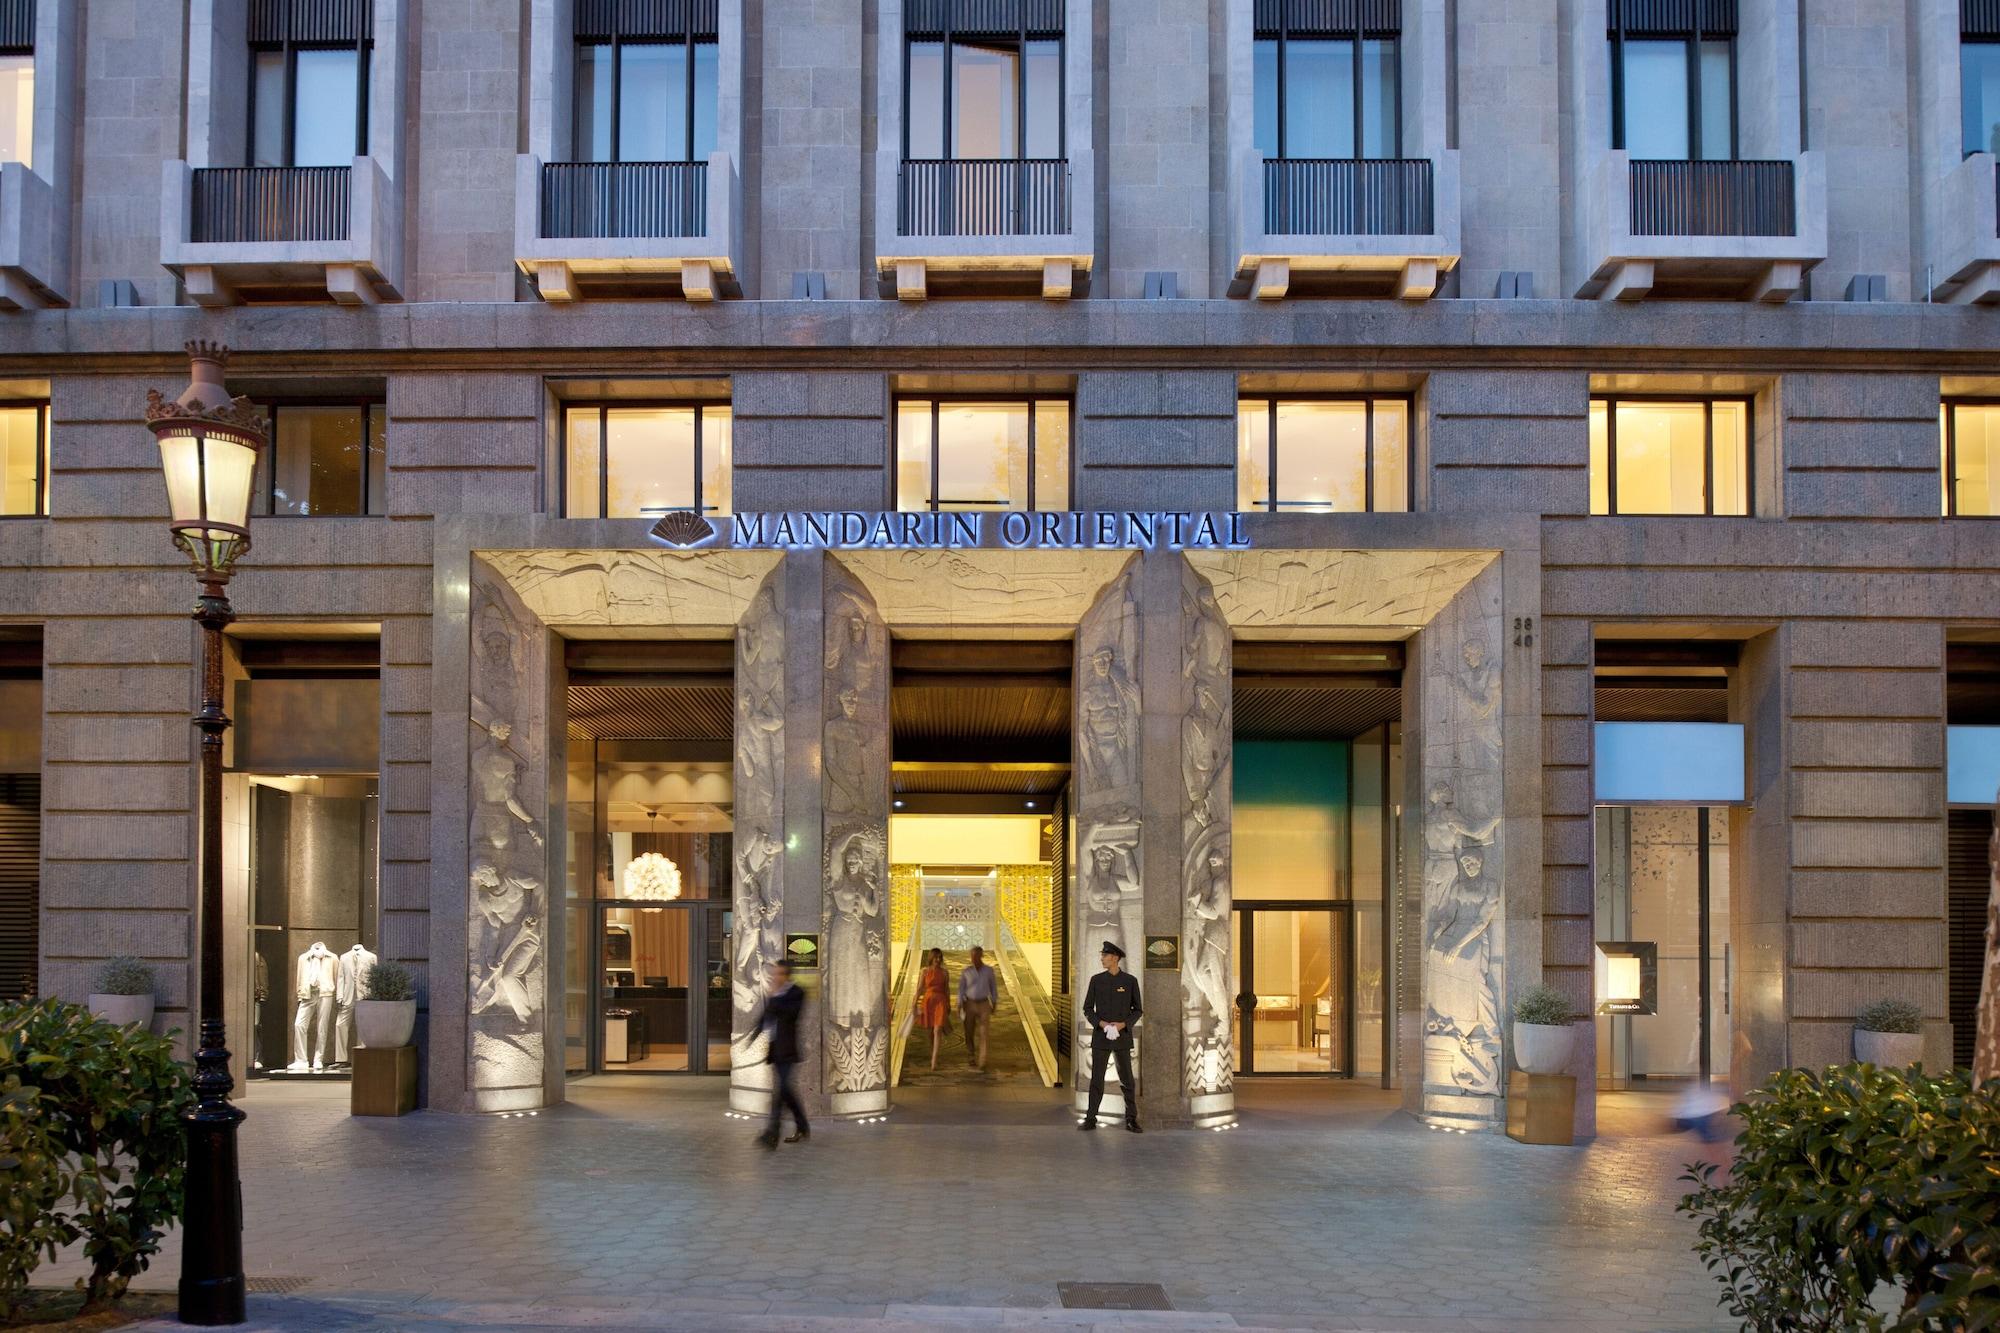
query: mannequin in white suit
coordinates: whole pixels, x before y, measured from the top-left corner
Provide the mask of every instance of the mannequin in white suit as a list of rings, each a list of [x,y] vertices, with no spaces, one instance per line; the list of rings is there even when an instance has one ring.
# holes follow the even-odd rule
[[[366,998],[368,979],[378,957],[357,943],[338,957],[335,990],[336,1009],[333,1064],[348,1065],[353,1042],[354,1005],[357,999]]]
[[[291,1070],[323,1069],[330,1053],[338,974],[338,957],[322,942],[316,941],[295,962],[297,1010],[295,1015]],[[308,1040],[317,1027],[317,1046],[312,1046]]]

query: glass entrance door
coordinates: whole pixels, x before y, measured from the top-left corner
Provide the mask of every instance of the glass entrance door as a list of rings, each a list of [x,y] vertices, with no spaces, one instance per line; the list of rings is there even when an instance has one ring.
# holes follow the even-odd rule
[[[1235,1044],[1235,1069],[1244,1074],[1350,1075],[1353,1071],[1352,926],[1348,904],[1239,903],[1235,909],[1231,968],[1238,1008],[1238,1038]]]
[[[729,936],[733,912],[723,903],[644,904],[607,902],[598,911],[600,974],[599,1066],[602,1072],[717,1072],[728,1069],[731,1013]]]

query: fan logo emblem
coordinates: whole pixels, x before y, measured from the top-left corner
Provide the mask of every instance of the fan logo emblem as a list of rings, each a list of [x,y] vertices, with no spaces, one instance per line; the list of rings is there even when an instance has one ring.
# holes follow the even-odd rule
[[[653,538],[677,547],[692,547],[715,537],[716,529],[706,518],[690,510],[676,510],[663,515],[652,527],[649,534]]]

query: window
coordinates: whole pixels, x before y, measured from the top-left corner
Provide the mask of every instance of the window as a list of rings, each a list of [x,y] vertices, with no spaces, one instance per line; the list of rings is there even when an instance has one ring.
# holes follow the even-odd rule
[[[254,6],[251,22],[250,161],[256,167],[344,166],[366,151],[370,50],[367,6],[357,7],[355,24],[345,37],[331,36],[315,10],[304,4],[269,0]]]
[[[46,403],[0,403],[0,466],[4,466],[4,480],[0,482],[0,517],[40,517],[49,514],[49,423]]]
[[[905,55],[904,157],[908,160],[981,159],[1059,159],[1064,157],[1064,97],[1063,34],[1060,28],[1038,29],[1027,26],[1029,5],[1014,7],[1020,26],[1010,32],[952,30],[953,7],[941,4],[934,8],[946,25],[941,29],[906,28]],[[908,6],[905,15],[917,19],[918,7]]]
[[[1287,399],[1246,397],[1239,404],[1238,459],[1238,507],[1242,510],[1309,512],[1403,512],[1412,508],[1408,441],[1410,400],[1404,397]]]
[[[1975,152],[2000,153],[2000,40],[1968,40],[1961,44],[1961,88],[1963,139],[1963,152],[1968,155]]]
[[[574,128],[576,160],[600,162],[673,162],[706,161],[716,148],[718,96],[718,35],[692,24],[678,30],[654,25],[632,30],[589,31],[578,27]],[[623,5],[605,7],[614,24],[630,16]],[[579,24],[586,18],[579,6]],[[702,6],[684,6],[690,12]]]
[[[898,400],[895,443],[897,507],[902,510],[1063,510],[1069,507],[1070,403],[1062,400],[998,401],[925,398]]]
[[[1948,400],[1942,408],[1942,447],[1943,511],[1946,516],[2000,516],[2000,400]]]
[[[1254,137],[1257,148],[1266,159],[1325,159],[1396,158],[1401,139],[1399,35],[1396,30],[1360,25],[1364,5],[1348,7],[1358,25],[1343,30],[1325,26],[1325,7],[1285,0],[1273,6],[1258,5],[1259,16],[1276,20],[1270,26],[1258,25],[1253,44]]]
[[[721,514],[730,509],[732,416],[727,404],[619,405],[572,406],[564,409],[565,468],[563,514],[571,518],[657,516],[676,509]]]
[[[34,80],[34,63],[32,52],[8,51],[0,54],[0,162],[17,162],[32,168],[32,147]]]
[[[252,512],[280,516],[352,516],[386,514],[385,457],[386,410],[380,402],[322,403],[266,403],[272,445],[267,455],[262,490]]]
[[[1746,515],[1751,511],[1748,467],[1750,403],[1747,399],[1705,399],[1687,400],[1600,398],[1592,400],[1590,423],[1591,514]]]
[[[1627,26],[1624,0],[1612,0],[1610,40],[1612,120],[1612,148],[1626,150],[1634,160],[1733,160],[1736,156],[1734,28],[1720,26],[1729,15],[1719,6],[1697,3],[1685,6],[1697,25],[1680,31]],[[1704,17],[1716,27],[1702,27]]]

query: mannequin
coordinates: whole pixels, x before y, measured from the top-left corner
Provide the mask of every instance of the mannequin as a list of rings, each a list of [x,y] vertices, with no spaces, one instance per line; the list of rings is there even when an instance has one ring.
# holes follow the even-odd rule
[[[291,1070],[323,1070],[330,1051],[338,974],[338,957],[322,942],[316,941],[295,962],[297,1008],[294,1025]],[[308,1042],[314,1027],[318,1029],[316,1047]]]
[[[335,990],[336,1009],[333,1064],[344,1066],[350,1062],[350,1049],[353,1044],[354,1007],[356,1000],[367,996],[368,979],[378,957],[358,942],[338,957]]]

